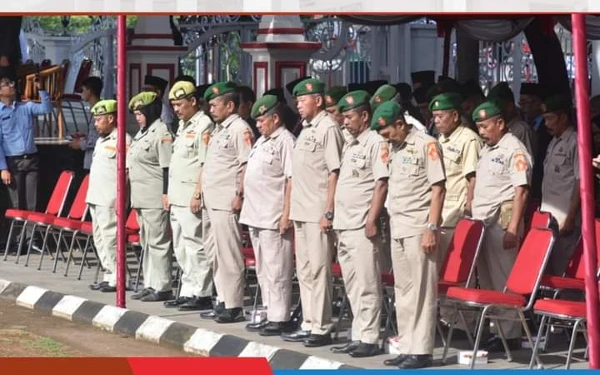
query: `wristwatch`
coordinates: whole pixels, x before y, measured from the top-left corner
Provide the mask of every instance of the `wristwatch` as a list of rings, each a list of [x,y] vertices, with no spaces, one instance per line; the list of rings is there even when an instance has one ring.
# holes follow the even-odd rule
[[[438,231],[439,229],[437,225],[433,223],[428,223],[427,225],[427,229],[433,232]]]
[[[201,193],[197,192],[195,192],[193,196],[193,198],[197,200],[201,199]]]
[[[334,218],[334,213],[330,211],[324,214],[324,216],[327,220],[332,221]]]

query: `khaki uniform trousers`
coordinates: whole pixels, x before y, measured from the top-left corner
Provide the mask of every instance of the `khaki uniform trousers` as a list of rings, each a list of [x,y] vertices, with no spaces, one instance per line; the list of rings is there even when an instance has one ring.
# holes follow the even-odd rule
[[[499,224],[499,222],[492,222],[486,229],[482,246],[478,259],[477,266],[477,270],[480,287],[483,289],[490,289],[500,291],[504,289],[508,277],[516,259],[520,242],[514,249],[503,249],[503,239],[505,232]],[[499,323],[506,339],[513,339],[522,337],[522,327],[519,321],[518,313],[511,311],[498,311],[495,315],[515,320],[500,320]]]
[[[230,211],[210,209],[206,209],[210,223],[208,236],[211,236],[209,247],[214,248],[214,253],[212,257],[212,266],[214,274],[214,280],[218,298],[217,299],[225,304],[225,308],[229,309],[234,308],[242,308],[243,304],[245,287],[245,268],[243,256],[241,250],[241,229],[237,219],[237,215]]]
[[[95,245],[102,268],[105,270],[104,274],[103,281],[108,282],[109,286],[116,286],[117,273],[116,272],[116,259],[117,237],[117,216],[114,208],[110,207],[94,205],[90,205],[90,212],[92,219],[94,246]]]
[[[381,241],[379,237],[373,241],[365,237],[364,228],[354,230],[343,230],[337,231],[338,241],[338,259],[341,267],[345,288],[353,315],[351,340],[359,340],[364,343],[373,344],[378,344],[381,319],[382,293],[379,246]]]
[[[143,270],[144,286],[159,291],[167,291],[171,289],[172,277],[172,242],[171,231],[169,223],[169,213],[162,209],[136,209],[140,228],[140,242],[144,252],[143,265]]]
[[[249,227],[250,236],[256,260],[256,272],[261,293],[263,305],[267,307],[267,317],[270,322],[285,322],[290,319],[290,315],[292,295],[292,281],[294,269],[294,258],[292,244],[292,232],[290,229],[285,235],[280,235],[279,230],[263,229]]]
[[[565,236],[557,236],[550,257],[546,270],[547,273],[559,276],[563,275],[569,263],[570,259],[573,254],[578,241],[581,235],[581,227],[575,227],[572,233]]]
[[[301,328],[314,334],[324,335],[331,332],[333,327],[332,320],[332,304],[333,284],[331,268],[334,249],[333,245],[334,237],[332,232],[322,234],[319,223],[298,222],[294,221],[296,248],[296,270],[299,283],[303,320]]]
[[[400,353],[412,355],[429,355],[433,354],[437,316],[438,274],[438,257],[437,250],[427,255],[421,248],[422,233],[415,236],[398,239],[394,239],[392,243],[392,254],[393,270],[395,281],[395,291],[398,332],[400,337],[399,348]]]
[[[179,293],[180,297],[211,297],[213,289],[213,276],[210,261],[211,255],[204,247],[202,236],[202,224],[201,215],[192,213],[189,206],[181,206],[171,205],[170,214],[174,250],[177,261],[182,270],[180,291]]]

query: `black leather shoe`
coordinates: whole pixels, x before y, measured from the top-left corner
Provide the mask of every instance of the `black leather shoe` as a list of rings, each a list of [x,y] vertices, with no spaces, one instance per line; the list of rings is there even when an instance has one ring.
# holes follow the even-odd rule
[[[199,316],[203,319],[208,319],[212,320],[216,318],[218,314],[222,313],[225,309],[223,301],[219,303],[215,304],[213,310],[209,311],[202,312]]]
[[[257,323],[250,323],[246,325],[246,330],[250,332],[258,332],[270,322],[266,319],[263,319],[263,320]]]
[[[291,342],[302,342],[307,339],[311,336],[311,331],[298,330],[290,333],[283,333],[281,336],[284,341]]]
[[[102,288],[98,290],[103,293],[113,293],[117,291],[117,290],[116,286],[111,286],[107,284],[106,285],[102,287]]]
[[[335,346],[330,348],[330,351],[334,353],[348,353],[360,345],[361,341],[351,341],[342,346]]]
[[[319,347],[329,345],[333,343],[332,339],[331,334],[319,335],[321,334],[311,334],[308,338],[304,340],[304,346],[307,347]]]
[[[401,369],[417,369],[431,367],[433,362],[432,355],[411,355],[397,367]]]
[[[385,366],[398,366],[402,364],[409,356],[410,355],[405,354],[401,354],[396,357],[391,359],[388,359],[383,362]]]
[[[89,285],[89,287],[91,290],[98,291],[103,288],[103,287],[108,286],[108,282],[104,281],[99,283]]]
[[[212,302],[210,297],[194,297],[183,304],[178,306],[179,311],[195,311],[208,310],[212,308]]]
[[[215,322],[223,324],[241,322],[246,320],[243,309],[241,308],[233,308],[229,309],[226,309],[222,312],[216,315]]]
[[[349,352],[349,355],[353,357],[358,358],[370,357],[375,356],[381,354],[381,350],[377,344],[372,344],[364,343],[360,342],[360,344]]]
[[[167,308],[176,308],[183,304],[187,303],[191,298],[192,297],[180,297],[174,300],[166,301],[164,302],[164,306]]]
[[[487,351],[491,353],[496,352],[504,352],[504,347],[501,340],[499,336],[493,336],[485,342],[481,344],[481,350]],[[521,349],[521,339],[517,338],[512,339],[506,339],[509,350],[513,351]]]
[[[173,297],[172,291],[156,291],[152,290],[152,291],[141,298],[142,303],[143,302],[153,302],[168,301],[172,299]]]
[[[286,332],[290,332],[292,325],[288,322],[269,322],[260,330],[259,335],[264,336],[279,336]]]
[[[131,299],[135,300],[139,300],[149,294],[154,293],[154,289],[150,288],[145,288],[140,292],[131,296]]]

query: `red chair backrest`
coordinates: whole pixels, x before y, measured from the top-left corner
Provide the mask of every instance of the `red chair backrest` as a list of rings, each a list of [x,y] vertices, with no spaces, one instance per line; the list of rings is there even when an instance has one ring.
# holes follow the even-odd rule
[[[80,185],[69,212],[69,218],[73,220],[83,220],[83,219],[87,212],[88,207],[86,202],[86,198],[89,184],[89,173],[83,179]]]
[[[554,243],[554,236],[553,231],[549,229],[532,227],[526,236],[511,270],[506,285],[506,290],[514,293],[524,295],[534,294],[538,287],[549,257],[551,249]]]
[[[137,211],[134,209],[132,209],[127,219],[125,227],[129,230],[136,232],[138,232],[140,229],[139,223],[137,215]]]
[[[551,214],[547,212],[543,211],[535,210],[537,211],[534,211],[531,217],[530,228],[547,228],[550,226]]]
[[[455,283],[466,283],[470,279],[473,272],[476,258],[482,243],[484,232],[484,226],[483,221],[466,218],[461,218],[457,224],[440,272],[440,280]]]
[[[573,278],[579,278],[583,279],[584,275],[583,248],[583,241],[581,236],[578,241],[565,271],[565,276]]]
[[[60,175],[54,188],[49,201],[46,209],[46,213],[57,216],[62,212],[69,190],[71,184],[74,176],[74,172],[70,171],[63,171]]]

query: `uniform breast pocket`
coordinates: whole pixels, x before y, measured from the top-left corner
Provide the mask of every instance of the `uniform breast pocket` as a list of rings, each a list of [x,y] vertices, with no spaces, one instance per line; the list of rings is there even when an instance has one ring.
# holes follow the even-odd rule
[[[267,153],[263,153],[265,154],[262,154],[261,158],[263,162],[263,163],[268,164],[273,164],[273,162],[275,158],[273,154]]]
[[[116,150],[105,150],[103,153],[104,156],[109,159],[113,159],[116,158],[117,153]]]
[[[504,165],[496,162],[492,162],[489,167],[489,172],[493,175],[502,175],[504,172]]]
[[[306,152],[315,152],[317,147],[316,142],[305,140],[297,143],[297,148]]]
[[[195,156],[196,154],[196,146],[195,137],[193,138],[186,138],[184,142],[185,149],[185,153],[184,151],[186,157],[191,158]]]
[[[553,159],[554,159],[554,163],[559,166],[563,166],[567,164],[568,159],[566,155],[555,155]]]
[[[359,169],[363,169],[366,167],[367,163],[367,162],[366,158],[362,157],[352,158],[352,163],[355,167]]]

